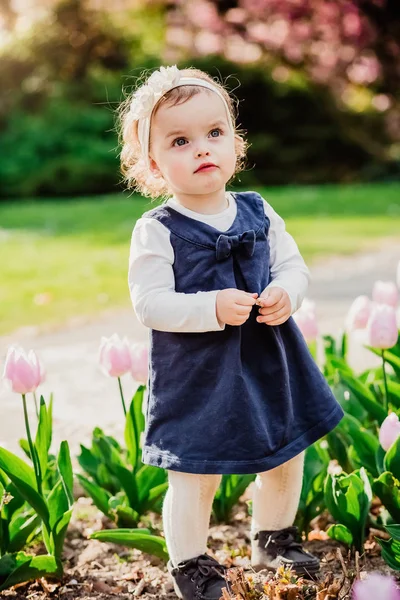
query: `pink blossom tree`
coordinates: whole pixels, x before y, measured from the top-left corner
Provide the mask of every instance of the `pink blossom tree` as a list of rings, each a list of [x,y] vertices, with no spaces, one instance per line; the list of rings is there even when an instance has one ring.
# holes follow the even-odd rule
[[[285,82],[293,72],[299,72],[314,84],[329,89],[340,109],[384,113],[385,127],[391,140],[400,140],[400,10],[396,0],[338,0],[334,2],[327,0],[249,0],[227,1],[195,0],[170,0],[169,5],[167,43],[171,58],[220,54],[235,62],[246,63],[263,62],[277,82]],[[383,147],[364,136],[371,153],[384,158]]]

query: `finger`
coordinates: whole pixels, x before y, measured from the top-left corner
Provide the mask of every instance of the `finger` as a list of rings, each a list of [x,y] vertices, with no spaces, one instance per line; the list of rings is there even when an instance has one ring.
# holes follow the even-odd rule
[[[274,325],[278,325],[283,323],[287,321],[290,316],[290,315],[286,313],[279,318],[277,319],[266,320],[263,324],[270,325],[270,326]]]
[[[238,317],[234,320],[234,324],[237,325],[241,325],[247,321],[248,320],[248,316],[247,315],[245,319],[242,315],[242,317]]]
[[[269,326],[276,326],[284,323],[288,320],[290,315],[287,315],[283,317],[275,321],[273,321],[266,324]]]
[[[262,321],[261,324],[265,324],[271,326],[278,325],[283,323],[287,321],[290,316],[289,314],[285,314],[278,319],[268,320]]]
[[[245,299],[248,300],[248,298],[251,302],[251,304],[252,304],[256,303],[258,296],[258,294],[256,293],[251,293],[239,291],[238,299],[236,300],[238,303]]]
[[[271,322],[278,320],[281,318],[288,318],[289,314],[286,308],[283,308],[278,311],[272,315],[260,316],[257,317],[257,322],[271,324]]]
[[[240,316],[249,315],[252,307],[248,307],[241,305],[236,305],[235,310],[236,315],[242,315]]]
[[[283,294],[277,297],[276,295],[270,296],[258,299],[260,307],[270,307],[275,305],[280,302],[283,298]]]
[[[256,300],[253,296],[249,295],[241,295],[235,299],[235,304],[243,306],[252,306],[255,304]]]
[[[261,308],[260,307],[258,313],[264,316],[268,315],[272,315],[286,307],[285,306],[285,303],[283,299],[271,307]]]
[[[267,306],[272,306],[278,302],[279,302],[279,300],[283,298],[284,293],[283,289],[276,287],[268,291],[265,296],[261,296],[259,299],[262,304],[262,306],[266,307]]]

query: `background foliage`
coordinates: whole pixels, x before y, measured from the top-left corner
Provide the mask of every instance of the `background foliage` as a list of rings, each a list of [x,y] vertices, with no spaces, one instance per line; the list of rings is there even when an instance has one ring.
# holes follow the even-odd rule
[[[306,2],[295,5],[291,2],[194,2],[127,2],[94,10],[83,0],[67,0],[53,3],[22,32],[17,27],[17,16],[6,2],[2,9],[8,35],[7,42],[0,47],[2,90],[0,105],[0,197],[95,194],[121,190],[118,162],[118,149],[113,112],[143,69],[153,69],[164,63],[197,66],[224,80],[239,100],[239,124],[247,131],[250,144],[247,169],[239,176],[241,185],[367,181],[398,179],[400,175],[399,36],[400,10],[394,2]]]

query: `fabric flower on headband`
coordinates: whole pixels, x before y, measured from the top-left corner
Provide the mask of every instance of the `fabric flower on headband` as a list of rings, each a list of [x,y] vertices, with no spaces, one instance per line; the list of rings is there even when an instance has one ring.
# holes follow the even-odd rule
[[[177,85],[181,76],[179,69],[175,66],[165,67],[161,66],[159,70],[153,72],[145,84],[134,94],[131,105],[130,110],[134,119],[146,118],[150,116],[153,108],[158,100],[168,91]]]

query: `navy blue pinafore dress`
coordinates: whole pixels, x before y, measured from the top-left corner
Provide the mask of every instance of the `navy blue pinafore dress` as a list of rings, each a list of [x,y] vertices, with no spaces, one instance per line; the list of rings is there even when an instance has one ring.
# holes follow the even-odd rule
[[[182,472],[204,474],[252,474],[268,470],[288,461],[334,428],[342,418],[344,413],[311,355],[300,330],[291,316],[283,325],[271,326],[257,322],[258,307],[254,306],[247,321],[241,326],[226,325],[224,330],[199,333],[174,333],[151,330],[149,386],[142,457],[142,463]],[[255,192],[234,193],[237,205],[237,215],[229,230],[222,232],[211,226],[182,214],[166,205],[151,210],[144,216],[155,218],[168,228],[175,256],[173,267],[176,292],[191,293],[232,288],[261,294],[270,281],[268,230],[270,223],[264,211],[264,199]]]

